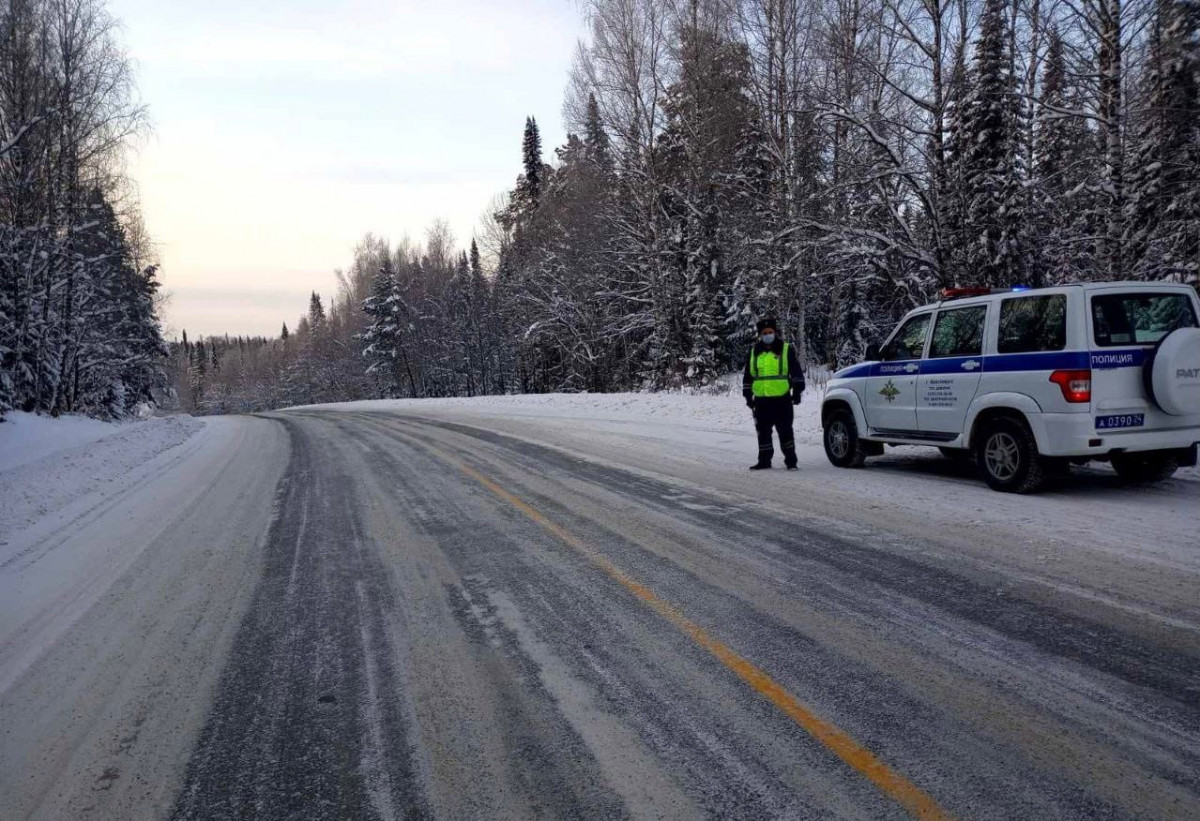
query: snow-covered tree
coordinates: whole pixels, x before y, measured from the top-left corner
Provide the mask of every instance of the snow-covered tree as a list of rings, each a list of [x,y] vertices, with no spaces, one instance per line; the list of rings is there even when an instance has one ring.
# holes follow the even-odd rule
[[[157,270],[146,252],[136,209],[114,207],[126,182],[120,174],[122,153],[143,119],[141,110],[134,102],[132,73],[116,39],[117,25],[99,0],[23,0],[0,7],[0,413],[10,407],[53,413],[75,412],[121,417],[165,384],[165,351],[157,317]]]
[[[568,76],[565,143],[544,152],[536,119],[525,118],[510,189],[497,195],[465,250],[437,220],[421,243],[363,238],[331,299],[271,340],[248,341],[236,368],[222,340],[204,339],[222,355],[219,384],[207,373],[203,389],[230,407],[253,400],[266,404],[371,395],[427,396],[557,390],[607,390],[704,384],[741,363],[757,317],[775,313],[808,362],[843,364],[858,360],[869,342],[881,340],[903,313],[953,284],[1037,284],[1117,277],[1195,277],[1200,239],[1196,90],[1196,1],[886,0],[874,4],[831,0],[585,0],[590,32]],[[17,397],[26,379],[52,394],[73,338],[51,300],[48,323],[34,326],[20,344],[43,346],[43,371],[10,369]],[[70,254],[41,236],[45,256],[35,256],[0,311],[25,317],[19,296],[62,280]],[[0,337],[0,357],[13,358],[11,336]],[[36,247],[10,231],[6,246]]]
[[[1023,278],[1021,268],[1023,216],[1019,193],[1024,171],[1015,164],[1020,155],[1016,145],[1019,107],[1013,75],[1008,0],[986,0],[970,78],[970,89],[962,103],[962,181],[967,202],[966,224],[969,241],[966,264],[975,281],[983,285],[1001,286],[1014,284]]]
[[[1194,279],[1200,271],[1200,4],[1190,0],[1158,0],[1150,29],[1148,55],[1135,102],[1135,132],[1130,140],[1127,199],[1125,205],[1126,246],[1125,256],[1131,275],[1148,279]]]

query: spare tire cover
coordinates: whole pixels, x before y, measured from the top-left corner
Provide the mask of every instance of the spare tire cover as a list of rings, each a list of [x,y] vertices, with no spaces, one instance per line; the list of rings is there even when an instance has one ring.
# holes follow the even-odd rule
[[[1177,416],[1200,415],[1200,328],[1181,328],[1172,332],[1162,339],[1150,364],[1151,369],[1150,378],[1153,400],[1166,413]]]

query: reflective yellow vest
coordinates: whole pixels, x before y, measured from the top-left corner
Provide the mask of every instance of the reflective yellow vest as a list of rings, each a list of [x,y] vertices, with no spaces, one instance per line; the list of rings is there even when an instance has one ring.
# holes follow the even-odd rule
[[[752,389],[754,396],[767,398],[785,396],[789,390],[788,360],[789,344],[784,342],[781,356],[769,351],[755,355],[752,347],[749,364],[750,374],[753,380]]]

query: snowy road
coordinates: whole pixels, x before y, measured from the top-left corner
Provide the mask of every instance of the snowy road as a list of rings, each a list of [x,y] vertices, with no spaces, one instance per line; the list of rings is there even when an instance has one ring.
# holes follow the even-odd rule
[[[1103,471],[1089,471],[1037,498],[995,495],[949,461],[897,454],[859,472],[833,470],[814,447],[803,449],[801,474],[747,474],[751,437],[727,427],[483,408],[403,405],[291,411],[263,419],[220,419],[147,465],[146,478],[48,529],[17,533],[0,555],[0,751],[4,817],[183,818],[830,818],[1195,818],[1200,816],[1200,483],[1178,480],[1154,489],[1121,488]]]

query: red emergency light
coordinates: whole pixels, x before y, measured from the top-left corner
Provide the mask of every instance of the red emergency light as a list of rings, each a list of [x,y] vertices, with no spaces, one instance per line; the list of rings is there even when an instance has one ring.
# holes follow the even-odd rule
[[[992,294],[992,289],[987,287],[956,287],[952,288],[944,288],[941,292],[942,299],[951,299],[975,296],[988,295]]]

